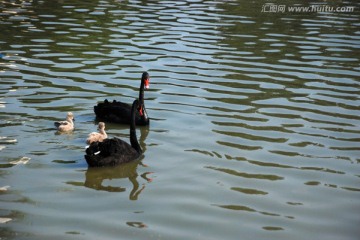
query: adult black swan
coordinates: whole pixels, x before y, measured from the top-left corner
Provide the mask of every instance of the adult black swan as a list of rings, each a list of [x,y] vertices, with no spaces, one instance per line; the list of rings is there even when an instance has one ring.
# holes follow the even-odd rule
[[[130,124],[131,112],[131,105],[121,102],[115,100],[112,102],[110,102],[106,99],[105,101],[97,104],[98,105],[93,107],[97,118],[103,121],[117,123]],[[145,71],[142,75],[140,87],[139,92],[139,106],[136,112],[135,121],[137,125],[149,125],[149,119],[145,108],[144,99],[144,89],[149,89],[149,84],[150,78],[148,73]]]
[[[142,154],[142,150],[139,144],[136,136],[135,119],[135,114],[140,104],[138,100],[134,100],[131,109],[130,134],[130,141],[131,145],[124,141],[118,138],[106,139],[102,142],[94,142],[86,149],[86,153],[85,158],[89,166],[89,167],[93,167],[114,166],[123,163],[129,162],[138,158]]]

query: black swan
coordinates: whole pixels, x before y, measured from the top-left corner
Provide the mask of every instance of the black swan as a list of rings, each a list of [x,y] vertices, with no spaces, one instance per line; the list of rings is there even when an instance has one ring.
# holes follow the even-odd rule
[[[135,113],[138,108],[140,104],[138,100],[134,100],[131,109],[130,135],[130,141],[131,145],[124,141],[118,138],[106,139],[102,142],[94,142],[86,149],[86,153],[85,158],[90,168],[91,167],[95,167],[114,166],[123,163],[129,162],[138,158],[142,154],[142,150],[139,144],[136,136],[135,119]]]
[[[97,104],[98,105],[93,107],[97,118],[106,122],[129,124],[131,116],[131,105],[121,102],[114,100],[110,103],[106,98],[105,101]],[[144,89],[149,89],[149,84],[150,78],[148,73],[144,72],[142,75],[140,87],[139,92],[139,102],[140,104],[135,116],[135,121],[137,125],[149,125],[149,119],[145,108],[144,101]]]

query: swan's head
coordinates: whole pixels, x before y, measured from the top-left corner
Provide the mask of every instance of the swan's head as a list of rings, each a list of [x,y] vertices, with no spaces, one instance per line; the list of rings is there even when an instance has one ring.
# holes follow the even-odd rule
[[[74,116],[72,112],[68,112],[67,115],[67,119],[70,120],[75,121],[75,120]]]
[[[149,89],[150,79],[150,77],[148,73],[146,72],[145,71],[142,75],[142,81],[144,81],[144,87],[145,89]]]
[[[105,123],[103,122],[99,122],[98,127],[99,130],[105,130]]]

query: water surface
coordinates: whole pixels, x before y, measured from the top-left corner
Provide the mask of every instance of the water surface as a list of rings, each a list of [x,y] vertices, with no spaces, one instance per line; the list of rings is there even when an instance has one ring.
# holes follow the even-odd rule
[[[262,239],[357,239],[359,235],[360,159],[360,59],[359,3],[353,0],[342,3],[312,2],[308,4],[339,4],[356,7],[354,12],[270,13],[260,12],[265,2],[192,0],[188,1],[5,1],[0,4],[0,77],[0,235],[2,239]],[[112,168],[89,169],[83,157],[87,134],[97,129],[93,106],[106,98],[130,103],[137,97],[142,71],[149,71],[151,78],[150,90],[145,93],[147,111],[151,119],[150,126],[138,128],[137,133],[145,153],[138,161]],[[52,122],[64,119],[68,111],[74,112],[77,130],[69,134],[57,134]],[[129,141],[129,127],[124,125],[107,124],[107,134]],[[289,1],[287,5],[297,5],[301,3]]]

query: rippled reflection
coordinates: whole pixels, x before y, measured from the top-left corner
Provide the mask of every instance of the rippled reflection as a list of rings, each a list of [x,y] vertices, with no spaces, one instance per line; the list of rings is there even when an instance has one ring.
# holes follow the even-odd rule
[[[114,192],[124,192],[128,189],[126,187],[118,186],[117,181],[115,180],[123,179],[127,179],[132,183],[132,188],[129,194],[129,200],[138,200],[139,194],[146,188],[144,183],[141,187],[138,180],[139,175],[137,172],[137,168],[139,164],[139,161],[129,163],[125,164],[111,168],[103,167],[105,168],[88,168],[85,174],[85,182],[69,182],[67,183],[76,186],[83,186],[97,190],[101,191]],[[152,178],[148,176],[152,172],[144,172],[139,176],[147,182],[151,182]],[[113,184],[110,182],[116,182]],[[111,183],[108,185],[106,184]]]

